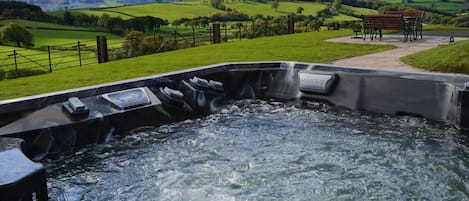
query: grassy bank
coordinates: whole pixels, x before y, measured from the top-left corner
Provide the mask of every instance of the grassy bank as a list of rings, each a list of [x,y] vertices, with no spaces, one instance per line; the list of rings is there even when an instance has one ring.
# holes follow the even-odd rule
[[[54,72],[54,73],[3,81],[0,82],[0,99],[5,99],[79,87],[115,81],[149,75],[160,73],[225,62],[256,61],[285,60],[324,63],[337,59],[372,53],[393,48],[393,46],[329,43],[322,41],[327,38],[343,36],[350,34],[350,29],[341,31],[330,31],[316,32],[270,37],[204,46],[176,51],[127,59],[101,64],[91,65],[80,68],[75,68]]]
[[[469,74],[469,40],[466,40],[424,51],[401,58],[402,61],[410,65],[420,68],[432,71]]]

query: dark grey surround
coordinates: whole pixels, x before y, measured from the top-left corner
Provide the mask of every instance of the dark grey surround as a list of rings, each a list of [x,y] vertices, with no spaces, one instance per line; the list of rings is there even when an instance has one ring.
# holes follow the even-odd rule
[[[333,105],[350,109],[379,113],[401,115],[414,115],[454,125],[462,130],[469,129],[469,76],[449,74],[381,71],[361,68],[350,68],[330,65],[289,62],[252,62],[248,63],[227,63],[99,85],[3,101],[0,101],[0,164],[11,164],[14,171],[0,171],[0,196],[23,197],[35,192],[38,199],[44,199],[44,188],[37,189],[21,183],[33,182],[35,187],[38,179],[43,177],[44,170],[40,164],[29,161],[25,156],[34,161],[72,151],[76,148],[95,143],[102,143],[110,135],[124,133],[139,126],[158,125],[204,115],[214,111],[220,106],[234,100],[255,98],[294,101],[302,99],[327,102]],[[103,94],[130,89],[142,87],[148,96],[148,104],[122,109],[116,107],[103,99]],[[300,91],[299,73],[330,75],[335,78],[327,91]],[[62,107],[69,97],[78,97],[86,105],[90,112],[83,116],[71,116]],[[191,86],[188,80],[194,76],[223,83],[223,90],[214,92]],[[185,97],[182,101],[171,102],[164,98],[164,87],[181,90]],[[12,162],[12,156],[19,159]],[[205,101],[202,105],[200,97]]]

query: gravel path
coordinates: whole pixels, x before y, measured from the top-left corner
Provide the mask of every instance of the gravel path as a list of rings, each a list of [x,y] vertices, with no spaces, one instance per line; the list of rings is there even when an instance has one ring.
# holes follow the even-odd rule
[[[364,40],[361,38],[355,38],[348,36],[339,38],[329,39],[326,41],[333,42],[365,44],[388,44],[396,46],[397,48],[390,50],[377,53],[360,56],[344,59],[333,61],[332,64],[343,66],[374,68],[397,71],[423,71],[423,70],[412,67],[400,61],[400,58],[417,52],[433,48],[441,45],[445,45],[449,43],[449,36],[429,36],[424,34],[424,38],[410,42],[402,43],[403,35],[384,35],[382,39],[372,41],[368,39]],[[463,40],[468,38],[461,38],[457,37],[455,41]]]

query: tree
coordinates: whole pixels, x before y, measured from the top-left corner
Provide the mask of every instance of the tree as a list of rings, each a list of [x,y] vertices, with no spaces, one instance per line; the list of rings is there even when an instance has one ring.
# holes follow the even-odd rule
[[[145,32],[146,25],[146,21],[145,18],[140,17],[136,17],[128,20],[127,21],[128,27],[129,25],[128,29],[134,31]]]
[[[3,44],[7,44],[12,42],[16,44],[17,47],[23,46],[28,47],[34,46],[33,41],[33,34],[24,27],[18,24],[14,23],[10,23],[0,28],[0,42]]]
[[[74,17],[72,15],[69,11],[65,11],[63,17],[64,23],[68,25],[73,25],[74,21]]]
[[[332,8],[333,6],[336,10],[340,9],[342,2],[341,0],[334,0],[332,4]]]
[[[164,20],[160,18],[150,16],[147,16],[143,17],[146,21],[147,30],[159,30],[162,25],[167,25],[169,24],[167,20]]]
[[[98,24],[102,26],[100,27],[108,27],[109,22],[111,18],[109,14],[103,13],[105,14],[103,14],[99,17]]]
[[[297,8],[297,13],[300,14],[304,11],[304,8],[300,6],[300,7]]]
[[[214,8],[219,9],[223,2],[223,0],[210,0],[210,5]]]
[[[272,3],[272,7],[275,11],[276,13],[279,6],[279,0],[274,0]]]
[[[127,57],[133,57],[143,55],[144,51],[144,47],[143,44],[145,36],[144,33],[137,31],[132,31],[130,32],[125,37],[125,41],[122,46],[122,47],[126,52]]]
[[[401,3],[405,5],[407,5],[409,3],[413,3],[413,1],[411,0],[402,0]],[[433,1],[433,3],[434,3],[434,2]]]

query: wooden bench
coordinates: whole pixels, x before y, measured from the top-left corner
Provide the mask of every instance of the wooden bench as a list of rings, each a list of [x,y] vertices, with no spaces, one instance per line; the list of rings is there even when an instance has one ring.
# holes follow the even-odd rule
[[[404,21],[403,15],[362,15],[363,24],[364,32],[364,36],[363,40],[365,40],[368,33],[372,41],[375,36],[379,34],[380,40],[382,37],[382,30],[395,30],[402,31],[404,35],[404,42],[408,41],[410,33],[412,33],[411,27]]]
[[[419,34],[421,39],[423,38],[422,30],[423,32],[423,20],[425,12],[426,11],[386,11],[385,10],[384,15],[403,15],[405,20],[406,19],[407,19],[412,27],[414,39],[418,39],[417,38]]]

